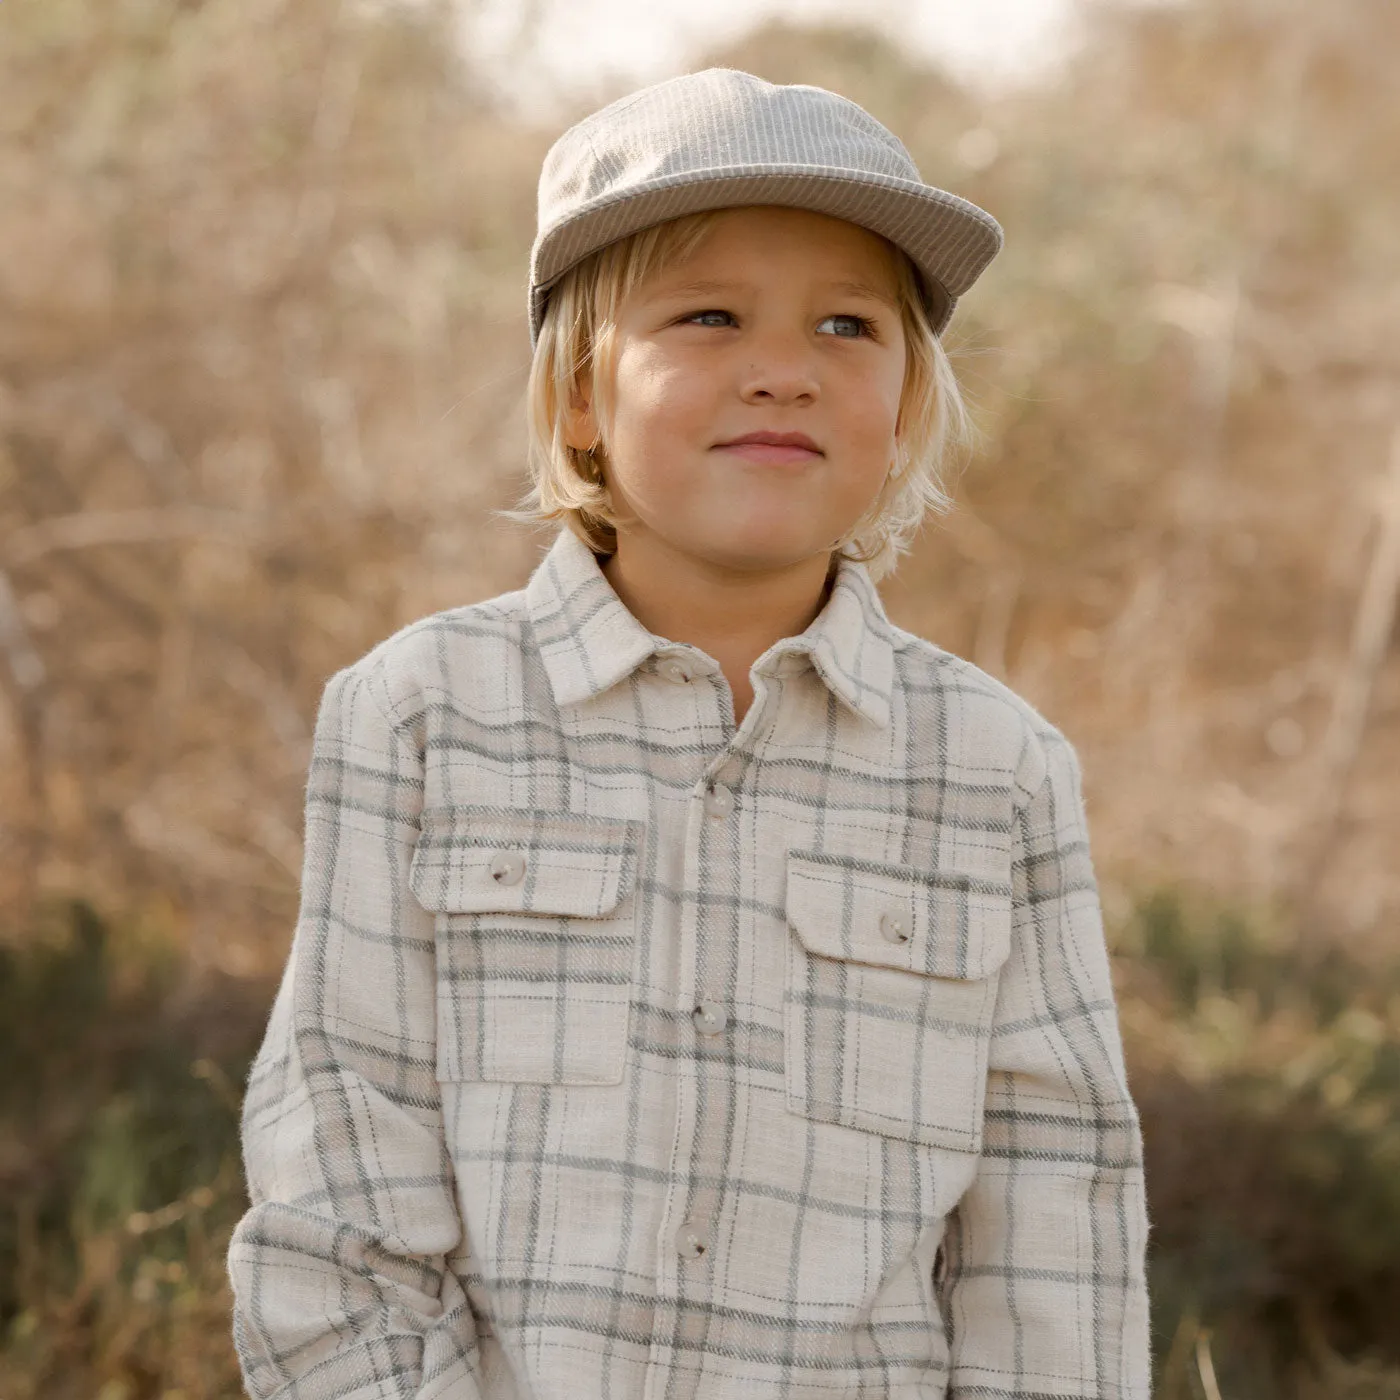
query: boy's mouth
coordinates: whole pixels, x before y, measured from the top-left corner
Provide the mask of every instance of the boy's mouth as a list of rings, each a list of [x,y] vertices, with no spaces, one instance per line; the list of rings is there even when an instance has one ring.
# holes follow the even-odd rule
[[[801,432],[777,432],[764,430],[749,433],[715,445],[717,448],[755,461],[775,463],[790,462],[806,462],[824,454],[811,438]]]

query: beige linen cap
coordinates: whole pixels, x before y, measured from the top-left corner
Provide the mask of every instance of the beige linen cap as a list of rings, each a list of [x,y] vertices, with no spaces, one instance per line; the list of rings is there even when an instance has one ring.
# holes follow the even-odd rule
[[[529,303],[530,344],[536,343],[550,288],[571,266],[608,243],[663,221],[700,210],[763,203],[792,206],[835,215],[879,233],[907,252],[923,276],[931,321],[941,333],[957,303],[1003,245],[1002,226],[985,210],[953,194],[925,183],[904,144],[855,102],[815,85],[775,85],[743,70],[716,67],[653,84],[607,105],[564,131],[545,156],[538,188],[538,230],[531,252]]]

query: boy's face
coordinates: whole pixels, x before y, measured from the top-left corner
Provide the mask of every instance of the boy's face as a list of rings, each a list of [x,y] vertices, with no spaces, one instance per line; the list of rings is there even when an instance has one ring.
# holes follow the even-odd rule
[[[608,479],[620,525],[619,553],[638,532],[648,532],[670,550],[722,568],[752,571],[780,569],[828,552],[877,497],[892,464],[906,353],[893,248],[877,235],[841,219],[788,207],[757,205],[724,210],[694,253],[637,288],[619,309]],[[730,445],[735,438],[761,431],[805,434],[816,450]],[[581,405],[565,434],[572,445],[585,447],[595,439],[597,424],[588,405]]]

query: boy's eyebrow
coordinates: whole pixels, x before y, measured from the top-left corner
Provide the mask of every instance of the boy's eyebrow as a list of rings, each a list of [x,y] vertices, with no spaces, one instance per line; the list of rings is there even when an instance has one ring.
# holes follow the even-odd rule
[[[845,280],[828,284],[834,290],[867,297],[879,301],[893,309],[898,309],[898,301],[897,297],[882,289],[858,280]]]
[[[731,292],[741,288],[746,284],[731,281],[713,280],[696,280],[683,283],[667,285],[658,288],[656,295],[662,297]],[[898,310],[898,300],[888,292],[860,280],[846,279],[823,283],[823,287],[832,291],[864,296],[879,301],[892,309]]]

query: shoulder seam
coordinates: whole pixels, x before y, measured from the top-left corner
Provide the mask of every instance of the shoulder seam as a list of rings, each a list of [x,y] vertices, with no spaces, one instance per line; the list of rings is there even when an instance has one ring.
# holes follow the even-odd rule
[[[1021,746],[1013,771],[1013,814],[1021,813],[1043,787],[1049,775],[1048,742],[1066,739],[1061,731],[1029,701],[1008,684],[957,653],[951,652],[916,634],[899,629],[907,640],[901,650],[921,651],[928,662],[957,677],[960,683],[972,687],[989,702],[997,704],[1016,717],[1021,737]]]
[[[402,667],[390,665],[400,648],[470,612],[480,611],[507,627],[519,625],[520,619],[510,608],[500,606],[503,602],[523,594],[524,589],[516,589],[488,598],[439,610],[413,620],[373,645],[340,670],[356,673],[364,678],[376,709],[397,735],[414,720],[415,714],[402,714],[401,702],[395,699],[391,675],[401,673]]]

